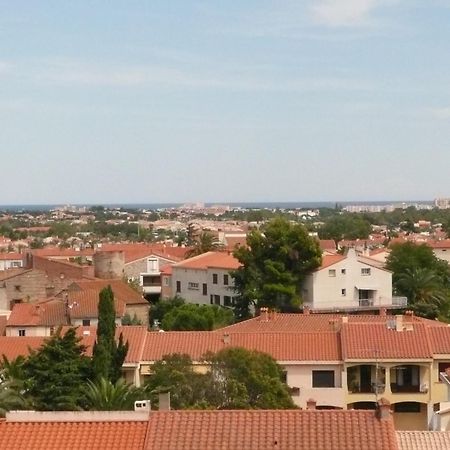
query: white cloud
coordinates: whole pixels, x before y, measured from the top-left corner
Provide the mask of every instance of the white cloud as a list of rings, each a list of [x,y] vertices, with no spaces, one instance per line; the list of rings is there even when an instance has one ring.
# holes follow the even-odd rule
[[[371,14],[382,2],[382,0],[315,0],[315,4],[311,6],[311,10],[314,20],[321,24],[335,27],[344,26],[356,26],[366,24]]]

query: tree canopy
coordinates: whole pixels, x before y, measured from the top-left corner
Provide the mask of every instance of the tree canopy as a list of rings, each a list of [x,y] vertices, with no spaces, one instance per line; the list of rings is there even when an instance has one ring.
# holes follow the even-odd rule
[[[80,344],[80,338],[76,337],[75,329],[70,328],[63,336],[60,330],[47,340],[44,345],[37,350],[32,352],[28,358],[23,362],[23,372],[25,379],[25,392],[35,409],[43,411],[50,410],[78,410],[84,402],[83,382],[91,377],[91,363],[89,358],[84,355],[85,347]]]
[[[241,262],[242,266],[238,269],[232,272],[235,288],[238,294],[235,305],[235,314],[240,319],[249,317],[251,306],[260,307],[268,307],[284,311],[288,311],[299,307],[301,303],[301,284],[307,274],[321,265],[321,250],[317,240],[309,236],[307,230],[300,224],[293,224],[282,218],[277,218],[267,223],[262,230],[252,230],[247,237],[247,247],[239,247],[234,253],[235,257]]]
[[[436,257],[431,248],[425,244],[419,245],[409,242],[393,245],[385,266],[393,272],[393,285],[395,293],[407,297],[409,306],[416,314],[430,318],[438,317],[442,320],[449,321],[450,297],[450,269],[448,263]]]
[[[323,226],[319,228],[318,232],[320,239],[332,239],[337,242],[343,239],[364,239],[368,238],[371,228],[370,222],[360,215],[347,213],[340,215],[335,215],[328,219]]]
[[[191,358],[187,355],[174,354],[165,356],[153,365],[152,372],[147,385],[147,390],[154,392],[170,390],[173,409],[197,408],[202,409],[282,409],[295,408],[287,386],[283,380],[283,372],[281,368],[271,356],[257,351],[251,351],[241,348],[229,347],[215,354],[208,354],[204,356],[204,364],[209,368],[205,371],[196,371]]]

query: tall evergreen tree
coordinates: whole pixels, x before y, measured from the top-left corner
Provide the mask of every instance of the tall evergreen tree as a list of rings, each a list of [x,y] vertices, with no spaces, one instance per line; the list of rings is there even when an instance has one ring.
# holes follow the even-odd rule
[[[114,384],[121,376],[121,369],[128,350],[128,342],[124,344],[122,333],[117,344],[114,336],[116,327],[115,320],[115,316],[114,295],[111,286],[107,286],[100,293],[98,308],[98,317],[97,336],[93,351],[93,358],[92,362],[93,366],[94,378],[98,380],[102,379],[109,380]]]
[[[75,329],[71,328],[63,335],[58,330],[39,350],[33,351],[23,364],[23,369],[25,377],[25,395],[37,410],[73,410],[80,409],[84,402],[83,384],[90,376],[90,359],[84,355],[85,347],[80,344],[80,338],[76,337]]]

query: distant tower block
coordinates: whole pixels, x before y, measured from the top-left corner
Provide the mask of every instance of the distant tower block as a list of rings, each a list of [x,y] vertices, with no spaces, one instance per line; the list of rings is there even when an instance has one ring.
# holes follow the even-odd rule
[[[105,279],[115,279],[122,278],[124,273],[124,269],[125,259],[123,251],[99,251],[94,254],[93,258],[95,274],[95,277]]]

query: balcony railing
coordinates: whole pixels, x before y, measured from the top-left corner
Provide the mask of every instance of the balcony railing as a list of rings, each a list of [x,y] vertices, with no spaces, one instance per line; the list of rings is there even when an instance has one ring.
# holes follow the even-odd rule
[[[406,307],[407,305],[407,297],[395,296],[393,296],[392,299],[392,304],[396,306],[402,307]]]

